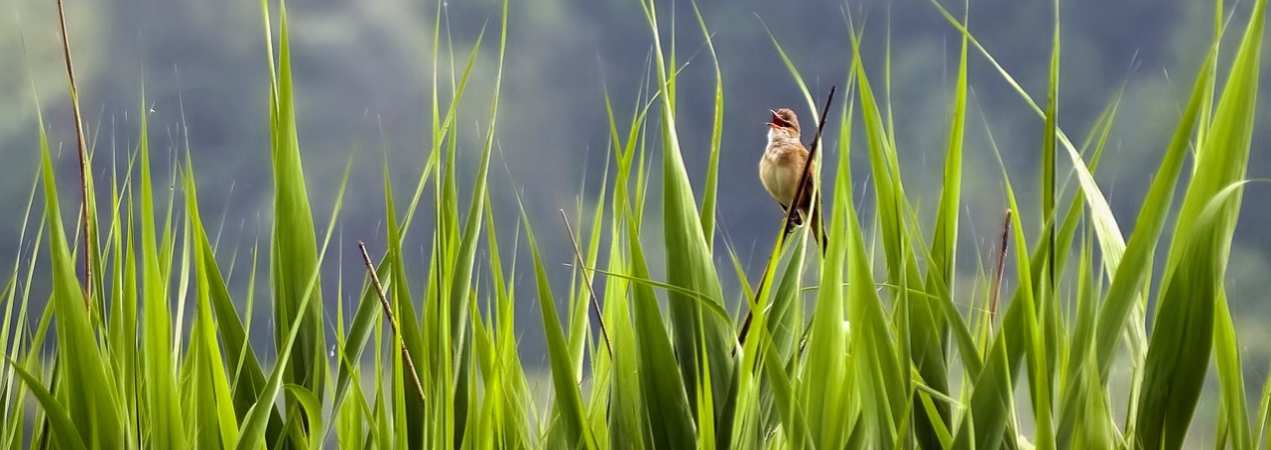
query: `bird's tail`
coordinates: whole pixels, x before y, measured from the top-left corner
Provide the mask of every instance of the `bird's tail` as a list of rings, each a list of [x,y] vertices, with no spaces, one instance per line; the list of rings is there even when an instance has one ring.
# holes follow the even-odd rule
[[[822,203],[820,200],[820,194],[818,193],[813,201],[815,205],[809,218],[807,208],[799,208],[793,216],[784,231],[784,236],[787,237],[799,227],[805,225],[809,226],[814,238],[820,244],[822,256],[825,256],[828,246],[828,237],[824,232],[821,210]]]
[[[812,210],[811,216],[809,220],[809,224],[814,237],[820,244],[822,256],[825,256],[828,246],[828,237],[824,231],[822,216],[822,206],[821,197],[818,193],[814,200],[815,206]]]

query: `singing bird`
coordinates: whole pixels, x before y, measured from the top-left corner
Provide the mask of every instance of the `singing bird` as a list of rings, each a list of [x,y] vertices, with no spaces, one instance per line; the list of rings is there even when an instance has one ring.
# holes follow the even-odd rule
[[[759,164],[760,181],[766,190],[785,212],[794,203],[797,212],[793,217],[793,225],[798,226],[809,221],[814,236],[824,247],[826,243],[820,229],[819,207],[813,208],[811,217],[807,217],[812,202],[814,177],[817,172],[815,160],[810,162],[809,175],[806,179],[801,198],[796,202],[795,197],[805,164],[809,164],[809,152],[800,141],[800,128],[797,116],[790,108],[782,108],[771,111],[771,118],[767,125],[767,146]]]

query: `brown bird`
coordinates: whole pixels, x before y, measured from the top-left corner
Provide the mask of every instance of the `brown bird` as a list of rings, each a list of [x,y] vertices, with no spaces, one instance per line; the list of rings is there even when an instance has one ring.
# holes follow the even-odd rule
[[[775,110],[770,110],[772,119],[768,122],[767,145],[759,164],[760,180],[766,190],[778,203],[785,212],[793,203],[797,211],[792,220],[795,227],[809,221],[815,238],[821,241],[823,248],[826,244],[820,228],[819,207],[812,209],[812,216],[807,218],[813,197],[813,185],[817,170],[815,161],[810,162],[809,175],[806,179],[801,198],[796,201],[795,197],[805,164],[809,164],[809,152],[800,141],[800,128],[797,116],[790,108],[782,108]]]

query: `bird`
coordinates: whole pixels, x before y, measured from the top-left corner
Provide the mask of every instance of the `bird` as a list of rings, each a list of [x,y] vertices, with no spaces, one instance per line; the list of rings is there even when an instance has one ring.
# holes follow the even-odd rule
[[[809,152],[800,140],[800,125],[796,114],[792,109],[785,107],[769,111],[772,115],[767,123],[767,144],[763,155],[759,163],[759,176],[763,186],[785,213],[793,204],[796,212],[792,218],[791,226],[800,226],[807,221],[815,238],[819,240],[824,250],[826,241],[821,229],[820,218],[820,208],[812,208],[814,178],[817,172],[816,161],[809,161]],[[804,182],[803,192],[799,199],[795,199],[801,178]],[[808,164],[809,177],[804,178],[802,174]],[[793,229],[786,229],[784,233],[789,233]]]

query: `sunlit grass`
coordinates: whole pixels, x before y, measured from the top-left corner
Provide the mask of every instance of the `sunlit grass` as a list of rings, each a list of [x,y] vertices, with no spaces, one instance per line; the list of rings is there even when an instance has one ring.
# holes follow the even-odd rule
[[[171,197],[156,196],[144,97],[136,149],[105,183],[77,182],[108,194],[109,204],[64,209],[42,116],[38,127],[41,167],[22,220],[21,247],[43,249],[17,259],[4,286],[3,346],[7,363],[0,375],[0,438],[5,448],[905,448],[1176,449],[1184,446],[1212,357],[1216,362],[1220,404],[1215,448],[1265,449],[1271,390],[1253,410],[1246,403],[1241,356],[1223,284],[1251,152],[1266,0],[1256,0],[1229,66],[1220,65],[1225,11],[1216,0],[1213,40],[1132,224],[1119,224],[1093,175],[1117,120],[1118,93],[1077,146],[1060,125],[1062,51],[1057,2],[1045,103],[1034,100],[951,11],[932,1],[962,39],[950,101],[939,193],[906,191],[896,136],[906,131],[891,118],[888,54],[881,79],[860,55],[867,43],[851,22],[839,103],[824,111],[772,31],[770,40],[815,118],[837,124],[821,143],[834,182],[820,188],[829,245],[822,254],[806,230],[776,237],[760,279],[751,280],[733,249],[718,234],[716,183],[722,150],[725,86],[708,21],[694,5],[696,23],[714,68],[713,113],[704,186],[695,193],[677,129],[677,55],[658,3],[638,0],[652,40],[652,64],[630,110],[604,99],[610,156],[603,180],[562,224],[534,223],[526,210],[495,210],[488,182],[496,148],[502,79],[510,17],[506,0],[497,26],[481,32],[467,56],[441,51],[442,2],[435,9],[428,154],[401,209],[387,167],[383,167],[385,249],[357,248],[365,281],[354,288],[321,276],[340,240],[333,239],[352,166],[366,161],[351,157],[341,181],[305,179],[285,7],[261,3],[271,85],[267,102],[274,195],[272,234],[250,256],[252,287],[258,261],[266,266],[269,291],[233,296],[200,213],[197,172],[183,147]],[[993,272],[973,279],[974,289],[955,287],[964,156],[973,151],[1002,156],[990,137],[987,148],[965,146],[971,63],[995,69],[988,82],[1009,84],[1043,125],[1038,176],[999,171],[1007,211]],[[527,367],[520,359],[517,302],[533,302],[545,331],[548,368]],[[572,272],[567,289],[555,285],[535,231],[560,228],[570,234]],[[454,124],[469,109],[484,116],[479,146],[461,145]],[[308,188],[317,182],[339,185],[328,217],[315,217]],[[248,340],[256,307],[273,312],[273,343]],[[479,54],[498,53],[491,85],[468,86]],[[411,265],[402,245],[409,234],[429,244],[425,266]],[[1039,229],[1024,228],[1019,204],[1040,204]],[[914,198],[938,197],[933,221],[920,221]],[[322,296],[358,298],[350,317]],[[473,105],[464,95],[472,87],[491,92],[489,105]],[[1128,393],[1110,374],[1123,363],[1130,373]],[[1016,188],[1035,183],[1040,199],[1016,198]],[[532,260],[528,269],[514,265],[522,240]],[[737,274],[741,281],[733,300],[721,280]],[[516,236],[498,236],[496,223],[515,221]],[[851,152],[865,152],[869,168],[852,168]],[[531,385],[526,373],[542,370],[551,382]],[[32,298],[32,285],[46,282],[49,299]],[[456,169],[462,158],[479,161],[471,174]],[[861,195],[873,196],[871,212],[858,207]],[[432,230],[410,225],[429,214]]]

